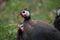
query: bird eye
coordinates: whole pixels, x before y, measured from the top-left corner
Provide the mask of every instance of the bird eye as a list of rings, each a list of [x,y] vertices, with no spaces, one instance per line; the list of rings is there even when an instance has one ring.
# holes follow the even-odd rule
[[[22,12],[25,13],[25,11]]]

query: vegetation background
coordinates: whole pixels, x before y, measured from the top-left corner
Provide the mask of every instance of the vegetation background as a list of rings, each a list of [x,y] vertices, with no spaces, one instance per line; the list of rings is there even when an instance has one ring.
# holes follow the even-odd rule
[[[15,40],[16,37],[17,27],[16,23],[19,22],[21,22],[23,19],[18,15],[21,9],[22,11],[24,8],[28,8],[30,10],[32,19],[42,20],[52,24],[54,20],[56,11],[56,8],[60,6],[60,0],[0,0],[0,40]]]

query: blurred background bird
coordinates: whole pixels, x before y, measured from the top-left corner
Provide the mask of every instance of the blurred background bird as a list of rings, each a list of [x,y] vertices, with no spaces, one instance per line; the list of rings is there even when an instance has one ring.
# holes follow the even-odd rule
[[[58,7],[56,12],[56,16],[54,21],[54,25],[60,32],[60,7]]]

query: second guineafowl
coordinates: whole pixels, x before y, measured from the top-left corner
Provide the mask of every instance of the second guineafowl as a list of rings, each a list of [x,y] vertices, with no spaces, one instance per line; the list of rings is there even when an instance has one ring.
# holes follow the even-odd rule
[[[54,21],[54,25],[60,32],[60,7],[59,7],[56,12],[56,16]]]
[[[23,40],[24,39],[23,36],[24,31],[24,27],[23,23],[19,23],[18,25],[17,23],[18,28],[16,40]]]

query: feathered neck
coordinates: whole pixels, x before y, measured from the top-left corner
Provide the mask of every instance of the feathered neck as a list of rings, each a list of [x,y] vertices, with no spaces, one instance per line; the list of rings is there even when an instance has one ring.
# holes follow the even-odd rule
[[[60,16],[56,16],[56,19],[60,17]]]
[[[28,22],[31,18],[29,15],[28,17],[24,19],[24,22]]]

